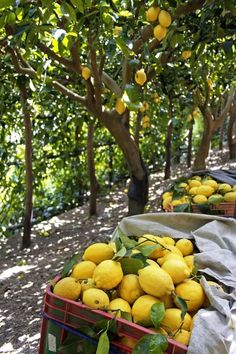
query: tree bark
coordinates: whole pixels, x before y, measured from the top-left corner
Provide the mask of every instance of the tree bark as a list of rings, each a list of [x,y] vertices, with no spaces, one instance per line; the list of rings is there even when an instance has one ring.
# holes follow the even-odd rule
[[[171,98],[169,98],[169,120],[168,124],[167,129],[165,144],[166,152],[165,161],[165,165],[164,178],[165,180],[170,178],[171,172],[171,151],[172,141],[173,123],[172,119],[173,113],[173,103]]]
[[[136,124],[135,129],[135,133],[134,137],[136,145],[139,146],[140,132],[141,128],[142,116],[142,112],[140,111],[138,111]]]
[[[191,168],[192,154],[192,144],[193,128],[193,123],[192,123],[189,129],[188,136],[188,140],[187,157],[187,167]]]
[[[90,186],[89,207],[89,216],[96,215],[97,210],[96,209],[96,204],[98,188],[98,184],[95,172],[94,153],[94,122],[90,122],[88,125],[87,142],[87,157],[88,171]]]
[[[227,133],[228,144],[229,152],[229,159],[231,160],[235,160],[236,158],[236,105],[235,101],[232,105],[229,114],[230,112],[230,116],[229,123]]]
[[[19,82],[20,93],[21,99],[22,109],[24,117],[25,141],[25,167],[26,171],[25,176],[25,202],[24,223],[24,227],[22,243],[22,248],[26,248],[30,247],[31,241],[31,228],[33,209],[33,183],[32,160],[32,130],[31,117],[29,107],[27,101],[28,96],[24,78],[19,78],[18,82]]]

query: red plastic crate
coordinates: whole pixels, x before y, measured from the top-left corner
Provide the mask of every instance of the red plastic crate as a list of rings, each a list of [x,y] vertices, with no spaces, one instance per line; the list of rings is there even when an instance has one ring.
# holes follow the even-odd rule
[[[110,314],[100,310],[94,310],[79,302],[73,301],[59,297],[51,292],[51,286],[48,284],[45,294],[43,312],[46,314],[47,318],[54,320],[62,324],[74,329],[78,328],[82,325],[89,325],[94,324],[98,321],[104,319],[110,320],[114,317]],[[117,318],[117,323],[118,335],[128,337],[139,340],[141,338],[146,334],[155,334],[154,331],[133,323],[121,318]],[[187,347],[171,339],[168,339],[169,345],[165,354],[187,354]],[[46,333],[46,326],[45,319],[43,319],[41,329],[41,337],[40,341],[39,354],[44,354],[43,347],[43,341],[45,341]],[[120,350],[120,353],[132,353],[132,349],[117,341],[113,341],[112,344]]]
[[[216,205],[207,205],[208,209],[209,207],[210,214],[221,216],[230,217],[236,217],[236,203],[234,202],[226,202]],[[192,212],[195,213],[201,213],[199,214],[206,213],[207,215],[207,209],[206,211],[203,204],[203,206],[196,204],[192,204]]]

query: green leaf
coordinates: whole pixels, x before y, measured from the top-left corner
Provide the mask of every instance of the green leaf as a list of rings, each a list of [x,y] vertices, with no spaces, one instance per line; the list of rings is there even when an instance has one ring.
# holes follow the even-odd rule
[[[152,305],[150,313],[151,319],[153,323],[155,328],[159,328],[162,321],[164,317],[165,313],[165,307],[163,303],[157,303],[153,305]]]
[[[83,13],[84,15],[84,11],[83,0],[71,0],[71,2],[77,9],[78,7],[79,12]]]
[[[129,49],[126,45],[126,44],[122,38],[121,37],[117,37],[119,38],[116,38],[116,44],[126,58],[128,58],[130,54],[130,50]]]
[[[68,260],[70,261],[66,262],[61,273],[61,278],[62,278],[68,275],[69,272],[73,267],[77,262],[78,264],[78,262],[82,255],[82,253],[77,253],[79,254],[75,254]]]
[[[109,337],[108,339],[107,331],[104,332],[100,335],[96,352],[96,354],[109,354],[110,344]]]
[[[116,253],[115,254],[112,259],[114,260],[124,257],[126,254],[127,250],[123,245],[120,250]]]
[[[64,0],[61,5],[61,9],[62,11],[65,15],[69,15],[68,18],[74,22],[76,22],[77,18],[76,17],[76,13],[73,7],[66,2]]]
[[[175,212],[191,212],[191,205],[189,203],[185,204],[177,205],[174,209]]]
[[[15,0],[1,0],[0,3],[0,10],[3,9],[7,8],[7,7],[15,5],[14,4]]]
[[[164,354],[168,346],[168,342],[166,337],[164,335],[158,334],[149,334],[144,336],[143,336],[136,345],[132,352],[132,354]]]
[[[134,240],[133,240],[124,234],[120,229],[119,227],[118,229],[118,233],[121,243],[127,248],[132,248],[136,246],[137,244],[138,243]]]
[[[118,252],[123,246],[119,238],[118,237],[115,239],[116,251]]]
[[[162,249],[162,246],[157,244],[155,245],[141,245],[134,248],[138,250],[145,256],[148,256],[154,251],[157,249]]]
[[[120,310],[121,318],[122,318],[130,322],[132,322],[132,315],[130,313],[123,311]]]
[[[77,354],[77,349],[78,343],[82,340],[78,336],[69,332],[66,337],[66,338],[60,346],[59,345],[58,351],[64,354]]]
[[[143,261],[143,260],[135,258],[127,258],[125,257],[119,260],[120,263],[124,274],[138,274],[138,270],[144,268],[145,264]]]
[[[128,83],[125,87],[125,92],[127,96],[132,103],[135,103],[140,101],[140,96],[135,85],[129,84]],[[127,101],[126,103],[128,103]]]
[[[181,320],[183,321],[185,316],[187,312],[187,305],[186,301],[182,298],[176,295],[175,298],[175,303],[180,306],[181,310]]]

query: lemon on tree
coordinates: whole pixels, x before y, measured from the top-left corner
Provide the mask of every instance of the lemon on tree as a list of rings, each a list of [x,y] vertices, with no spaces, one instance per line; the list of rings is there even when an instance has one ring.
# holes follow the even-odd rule
[[[138,70],[135,74],[135,79],[136,83],[142,86],[146,82],[147,78],[146,74],[144,70],[145,69],[142,69]]]
[[[91,288],[84,291],[82,297],[82,302],[86,305],[92,308],[97,309],[108,309],[109,305],[109,298],[105,291],[101,290],[102,289]]]
[[[104,243],[94,243],[85,249],[83,256],[83,260],[88,261],[95,262],[93,263],[98,264],[104,260],[110,259],[113,257],[114,253],[113,247],[108,244]]]
[[[60,279],[55,285],[53,289],[53,293],[64,298],[72,300],[76,300],[79,298],[81,291],[81,284],[74,278],[70,277],[66,277],[61,279]]]
[[[93,274],[93,278],[96,284],[96,287],[99,288],[106,290],[109,290],[116,287],[121,281],[123,277],[123,273],[122,268],[120,263],[112,260],[104,260],[96,267]]]
[[[122,98],[117,98],[115,106],[115,109],[120,115],[124,113],[126,109],[126,105],[123,100]]]
[[[139,270],[138,275],[139,273],[139,282],[141,287],[147,294],[152,295],[158,297],[164,296],[166,294],[170,294],[174,289],[174,285],[172,279],[168,273],[164,270],[159,267],[153,266],[154,265],[151,265]]]
[[[188,59],[192,56],[192,52],[189,50],[185,50],[187,51],[183,51],[181,55],[183,59],[187,60]]]
[[[170,13],[164,10],[161,10],[158,16],[158,19],[161,26],[165,27],[165,28],[170,26],[172,21]]]
[[[181,310],[177,308],[169,308],[171,309],[166,309],[164,318],[163,319],[161,323],[161,327],[162,327],[169,333],[173,333],[179,329],[181,327],[182,329],[189,330],[191,325],[192,320],[191,316],[187,313],[185,315],[183,320],[182,322],[181,315]]]
[[[187,265],[184,261],[185,260],[173,259],[169,259],[163,263],[162,268],[164,270],[170,275],[172,279],[174,284],[178,284],[189,277],[191,273]]]
[[[146,12],[146,19],[149,23],[150,22],[156,21],[160,12],[160,8],[159,7],[155,7],[153,6],[149,8]]]
[[[153,33],[155,38],[159,41],[160,41],[165,38],[167,33],[167,29],[159,24],[158,25],[154,27]]]
[[[128,274],[123,276],[121,283],[119,285],[118,290],[119,296],[131,304],[135,301],[142,295],[144,294],[144,292],[139,283],[139,279],[137,275],[135,274]]]
[[[96,269],[96,265],[94,262],[90,261],[81,261],[81,262],[77,264],[73,267],[72,272],[70,276],[76,279],[81,280],[89,278],[92,278],[95,267]]]
[[[205,296],[204,291],[201,285],[195,281],[190,279],[188,279],[183,282],[177,285],[175,289],[175,293],[186,301],[188,311],[195,311],[197,310],[203,305]],[[176,302],[177,307],[181,306]]]
[[[192,254],[194,249],[193,242],[192,244],[191,240],[187,239],[181,239],[176,242],[176,247],[182,252],[183,256],[186,256]]]
[[[82,69],[82,73],[81,73],[83,78],[85,79],[83,80],[88,80],[90,78],[91,74],[91,70],[87,67],[83,67]]]
[[[124,312],[131,314],[131,307],[129,303],[125,300],[121,298],[117,298],[111,301],[110,300],[109,308],[114,316],[120,318],[118,317],[122,317],[121,312],[121,311]]]
[[[137,299],[134,303],[132,307],[132,314],[133,320],[135,323],[139,323],[145,326],[150,326],[152,323],[150,313],[151,308],[154,304],[159,303],[161,303],[159,299],[153,296],[149,295],[143,295]]]

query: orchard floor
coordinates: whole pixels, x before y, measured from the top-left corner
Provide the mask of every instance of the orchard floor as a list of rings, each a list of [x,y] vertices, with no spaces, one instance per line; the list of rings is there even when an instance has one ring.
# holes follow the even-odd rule
[[[127,186],[123,186],[111,192],[107,196],[99,198],[97,204],[97,215],[88,219],[88,204],[72,210],[36,225],[33,229],[32,238],[32,245],[30,249],[20,250],[21,239],[19,234],[7,239],[0,239],[0,267],[1,271],[0,276],[0,353],[37,354],[40,334],[40,310],[43,304],[43,296],[46,283],[62,270],[63,265],[73,254],[84,250],[90,243],[98,241],[108,241],[117,224],[127,213],[127,198],[126,194]],[[170,183],[170,179],[163,182],[163,173],[150,175],[150,186],[149,201],[146,212],[160,212],[160,195]],[[236,162],[227,163],[227,153],[215,155],[212,152],[208,164],[208,168],[215,168],[236,169]],[[182,164],[174,168],[172,172],[172,179],[189,172]]]

